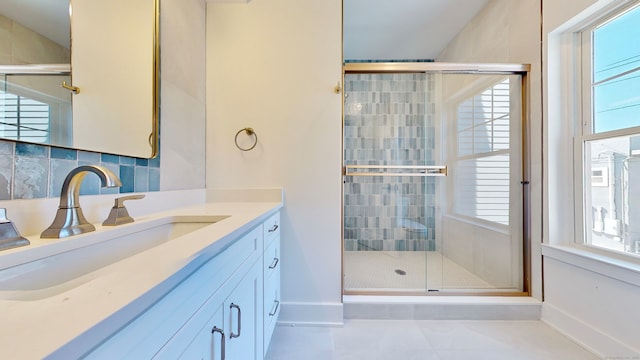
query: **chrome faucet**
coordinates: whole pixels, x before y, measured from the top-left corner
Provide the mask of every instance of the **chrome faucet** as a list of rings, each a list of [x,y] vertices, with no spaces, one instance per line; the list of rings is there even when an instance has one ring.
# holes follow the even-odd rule
[[[84,216],[79,203],[79,193],[81,184],[85,176],[90,172],[95,173],[100,178],[102,187],[118,187],[122,185],[119,178],[113,172],[106,168],[100,166],[90,165],[77,167],[69,172],[64,181],[60,197],[60,204],[53,222],[41,235],[41,238],[61,238],[88,232],[96,230],[94,226],[88,222]]]

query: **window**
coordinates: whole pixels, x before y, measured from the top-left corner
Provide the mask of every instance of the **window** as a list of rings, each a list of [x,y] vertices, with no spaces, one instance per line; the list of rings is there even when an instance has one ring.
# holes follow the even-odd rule
[[[582,230],[584,243],[597,247],[629,253],[640,254],[640,43],[640,5],[633,5],[601,19],[580,33],[582,40],[582,56],[579,61],[582,69],[582,111],[580,131],[576,134],[576,142],[579,146],[575,161],[582,164],[582,188],[577,187],[576,196],[583,199],[578,213],[582,213],[583,223]]]
[[[502,78],[497,82],[461,100],[455,108],[456,127],[454,143],[456,144],[452,161],[454,168],[453,212],[463,216],[508,226],[510,211],[510,92],[510,78]]]
[[[50,123],[50,105],[23,96],[0,90],[0,134],[1,138],[40,143],[48,143]]]
[[[594,186],[608,186],[608,176],[609,172],[607,167],[592,167],[591,180],[591,185]]]

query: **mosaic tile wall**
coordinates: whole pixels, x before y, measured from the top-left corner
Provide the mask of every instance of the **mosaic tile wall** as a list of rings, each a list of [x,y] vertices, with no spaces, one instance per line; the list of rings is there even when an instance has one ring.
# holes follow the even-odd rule
[[[118,188],[102,188],[98,177],[90,174],[84,179],[80,191],[81,195],[91,195],[156,191],[160,191],[160,158],[150,159],[144,159],[53,147],[0,140],[0,200],[29,199],[52,197],[59,197],[64,179],[71,169],[83,165],[101,165],[113,171],[121,180],[122,186]]]
[[[350,74],[345,76],[345,97],[344,151],[345,165],[434,165],[435,131],[434,107],[433,80],[428,74]],[[359,177],[346,177],[344,189],[344,229],[345,251],[418,251],[435,250],[435,177]]]

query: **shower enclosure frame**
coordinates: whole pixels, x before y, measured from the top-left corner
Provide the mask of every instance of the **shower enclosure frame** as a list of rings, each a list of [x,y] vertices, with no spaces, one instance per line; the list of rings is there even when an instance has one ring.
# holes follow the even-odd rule
[[[345,75],[352,74],[432,73],[451,74],[496,75],[519,75],[521,79],[521,142],[522,153],[521,157],[522,165],[520,182],[522,186],[522,244],[523,286],[521,292],[479,291],[468,292],[428,291],[402,291],[390,293],[385,291],[362,291],[345,289],[344,272],[345,267],[344,262],[345,243],[344,228],[344,186],[341,190],[341,229],[342,273],[341,283],[342,295],[381,295],[404,296],[459,296],[463,295],[484,296],[530,296],[531,286],[531,237],[530,194],[530,145],[529,96],[529,79],[531,64],[490,63],[459,63],[437,62],[348,62],[343,65],[342,84],[345,83]],[[345,111],[343,97],[342,116],[342,148],[344,148]],[[342,176],[343,182],[348,173],[343,155],[342,162]]]

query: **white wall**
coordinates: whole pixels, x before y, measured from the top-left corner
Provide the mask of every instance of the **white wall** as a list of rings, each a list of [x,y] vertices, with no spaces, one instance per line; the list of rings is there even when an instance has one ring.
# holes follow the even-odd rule
[[[560,254],[545,248],[544,252],[545,288],[545,298],[542,311],[542,320],[564,333],[585,347],[605,358],[621,358],[636,359],[640,354],[638,334],[640,315],[636,308],[640,302],[640,279],[636,272],[623,279],[625,271],[610,273],[592,267],[593,265],[580,256]],[[620,279],[615,278],[622,275]]]
[[[254,0],[246,4],[207,4],[207,189],[247,187],[284,187],[285,201],[282,217],[282,305],[281,322],[342,323],[341,286],[341,95],[334,93],[334,88],[341,79],[341,1]],[[243,153],[234,146],[234,134],[246,127],[252,127],[259,138],[255,150]],[[238,137],[241,144],[246,145],[249,139],[243,131]]]
[[[443,62],[512,63],[532,65],[529,77],[530,85],[528,92],[530,145],[528,149],[531,163],[530,185],[531,197],[531,250],[532,254],[531,275],[531,294],[538,299],[542,299],[542,276],[540,244],[542,240],[541,196],[542,192],[542,143],[541,57],[540,53],[541,5],[540,0],[523,0],[519,1],[503,0],[491,0],[483,10],[476,16],[440,54],[436,60]],[[451,238],[444,238],[446,242],[458,239],[472,239],[477,236],[476,232],[485,232],[487,231],[456,223],[458,234]],[[477,258],[482,255],[467,253],[467,261],[473,263],[473,257]],[[449,244],[448,246],[455,249],[462,249],[465,244]],[[467,235],[461,234],[460,229],[470,229]],[[495,238],[498,243],[503,236],[496,233]]]
[[[568,75],[573,73],[574,65],[562,63],[562,56],[571,56],[573,49],[570,31],[591,15],[600,13],[605,6],[624,3],[616,0],[581,0],[559,1],[545,0],[543,4],[543,50],[545,91],[544,95],[545,131],[545,189],[544,200],[547,205],[544,222],[544,256],[545,294],[543,306],[542,319],[593,351],[607,358],[637,358],[640,354],[638,339],[640,315],[636,308],[640,302],[640,271],[637,263],[614,258],[592,251],[586,251],[572,245],[574,241],[573,211],[574,207],[572,149],[570,138],[573,132],[573,111],[565,100],[574,87]]]

